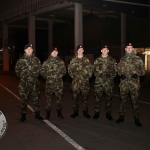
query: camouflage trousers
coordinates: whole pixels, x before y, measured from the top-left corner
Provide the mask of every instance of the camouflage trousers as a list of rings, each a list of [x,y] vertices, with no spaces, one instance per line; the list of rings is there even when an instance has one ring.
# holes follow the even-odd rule
[[[72,83],[73,99],[73,111],[78,111],[79,109],[79,104],[80,98],[81,98],[83,106],[83,111],[87,111],[88,113],[88,99],[90,87],[89,89],[89,84],[88,82],[74,81],[74,79]]]
[[[120,87],[121,104],[120,107],[119,114],[121,115],[125,115],[126,111],[126,107],[127,101],[129,99],[129,95],[130,93],[131,102],[132,100],[133,110],[133,117],[138,118],[139,118],[140,114],[138,101],[139,93],[139,89],[134,88],[131,86],[122,87],[124,86]]]
[[[34,112],[36,112],[40,110],[39,107],[39,99],[40,89],[40,85],[38,81],[39,80],[37,80],[33,82],[29,82],[21,80],[20,79],[19,87],[19,91],[21,103],[21,113],[27,113],[27,104],[30,96],[31,96],[31,100],[32,100]]]
[[[62,110],[62,102],[63,88],[63,82],[60,82],[56,84],[55,83],[51,83],[47,82],[46,85],[45,89],[47,101],[46,110],[51,110],[52,108],[52,103],[53,97],[55,94],[55,98],[57,107],[56,109],[58,110]]]
[[[95,112],[100,112],[101,110],[101,103],[103,95],[105,96],[105,104],[106,102],[105,107],[106,114],[107,113],[111,113],[111,108],[112,104],[111,103],[113,90],[111,89],[113,89],[112,85],[108,84],[105,83],[105,85],[101,84],[96,84],[94,85],[95,89],[95,104],[96,102],[95,107]]]

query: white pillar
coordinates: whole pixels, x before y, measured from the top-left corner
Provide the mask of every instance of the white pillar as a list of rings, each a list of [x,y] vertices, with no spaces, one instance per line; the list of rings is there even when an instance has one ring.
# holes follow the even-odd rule
[[[35,37],[35,16],[31,15],[31,13],[29,13],[28,22],[28,43],[33,45],[34,53],[35,54],[36,54],[36,50]]]
[[[121,57],[124,56],[125,52],[126,38],[126,14],[125,13],[121,13]]]
[[[8,44],[8,26],[4,21],[3,24],[3,69],[4,71],[8,71],[9,69],[9,59]]]
[[[54,21],[50,20],[48,22],[48,56],[51,52],[53,47],[53,22]]]
[[[75,6],[73,7],[75,7],[74,18],[75,22],[74,27],[75,41],[75,46],[74,44],[76,50],[77,45],[82,44],[83,44],[83,19],[82,8],[82,4],[76,3],[75,2]]]

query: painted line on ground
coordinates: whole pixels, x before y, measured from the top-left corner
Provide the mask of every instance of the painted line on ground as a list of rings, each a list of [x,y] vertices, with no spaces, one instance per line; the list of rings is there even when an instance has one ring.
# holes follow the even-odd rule
[[[141,103],[147,104],[150,105],[150,103],[142,101],[138,101]],[[111,94],[116,97],[121,97],[119,95]],[[71,84],[65,83],[63,83],[69,86],[71,86]],[[91,89],[92,92],[95,92],[93,91],[95,90]]]
[[[69,143],[73,146],[78,150],[86,150],[78,144],[72,139],[68,136],[62,131],[49,121],[47,120],[43,120],[43,122],[44,122],[55,131],[60,135]],[[0,84],[1,88],[2,87],[10,93],[16,98],[20,101],[21,101],[19,97],[6,87],[4,85]],[[33,112],[34,112],[33,108],[29,105],[27,105],[28,109],[29,109]]]

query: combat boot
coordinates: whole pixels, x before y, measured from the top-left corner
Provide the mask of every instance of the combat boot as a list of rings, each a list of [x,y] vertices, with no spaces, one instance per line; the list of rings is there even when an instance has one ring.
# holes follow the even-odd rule
[[[74,118],[77,116],[78,116],[78,111],[74,111],[72,115],[69,117]]]
[[[124,122],[124,115],[120,115],[119,119],[115,121],[115,123],[119,123]]]
[[[87,118],[91,118],[91,117],[88,113],[87,111],[83,111],[83,116],[85,116]]]
[[[19,121],[20,122],[24,122],[26,119],[26,113],[21,113],[21,117]]]
[[[50,110],[46,110],[46,115],[45,119],[49,120],[50,118]]]
[[[106,113],[106,118],[111,121],[113,120],[113,119],[110,113]]]
[[[94,117],[93,115],[93,119],[98,119],[99,117],[99,112],[95,112]]]
[[[57,110],[57,117],[60,119],[64,119],[63,114],[62,116],[61,110]]]
[[[142,127],[142,125],[140,121],[139,122],[139,118],[135,118],[135,123],[138,127]]]
[[[45,119],[41,116],[39,111],[37,112],[35,112],[35,119],[43,120]]]

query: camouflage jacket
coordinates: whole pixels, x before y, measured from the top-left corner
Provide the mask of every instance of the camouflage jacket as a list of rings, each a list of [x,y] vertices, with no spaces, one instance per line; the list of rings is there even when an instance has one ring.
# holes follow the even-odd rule
[[[79,80],[87,80],[85,81],[90,80],[88,79],[92,76],[93,70],[93,68],[91,64],[88,59],[89,58],[87,58],[83,56],[82,58],[78,58],[76,55],[71,61],[69,65],[68,66],[68,72],[72,79],[73,78]]]
[[[99,82],[104,80],[105,79],[109,80],[110,78],[111,80],[116,76],[117,72],[117,65],[116,60],[112,58],[112,57],[108,55],[108,56],[104,58],[101,56],[97,58],[94,62],[94,74],[96,77],[96,81]]]
[[[62,78],[66,73],[66,68],[64,62],[57,56],[58,57],[53,57],[50,55],[47,60],[45,60],[41,68],[41,76],[46,79],[51,81],[55,81],[62,80]]]
[[[40,70],[41,64],[40,60],[33,54],[31,56],[27,56],[24,52],[24,54],[17,62],[15,68],[16,75],[21,79],[25,80],[29,81],[27,80],[31,81],[37,79],[37,78],[40,74]]]
[[[139,76],[143,76],[145,73],[145,68],[143,62],[139,56],[137,56],[133,53],[134,54],[128,55],[127,54],[123,57],[122,57],[118,65],[118,75],[119,75],[123,74],[124,75],[128,78],[131,78],[131,75],[136,74]]]

